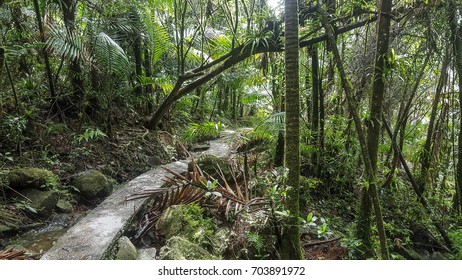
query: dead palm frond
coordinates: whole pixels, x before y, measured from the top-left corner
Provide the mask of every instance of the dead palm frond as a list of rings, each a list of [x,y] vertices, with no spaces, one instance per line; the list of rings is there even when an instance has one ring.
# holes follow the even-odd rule
[[[12,248],[2,251],[0,251],[0,260],[31,260],[38,259],[40,255],[31,255],[26,252],[27,251],[21,250],[15,250]]]
[[[192,164],[192,170],[185,175],[176,172],[164,167],[165,170],[175,176],[164,180],[166,187],[143,191],[132,195],[126,200],[132,200],[144,198],[150,198],[152,207],[145,212],[139,226],[135,239],[140,238],[152,228],[165,210],[172,205],[198,203],[213,210],[220,217],[224,218],[238,215],[243,211],[247,212],[252,212],[257,210],[268,209],[270,204],[268,199],[260,197],[250,198],[247,191],[247,186],[239,184],[233,172],[232,173],[234,184],[229,184],[221,169],[217,166],[216,168],[223,182],[223,185],[219,183],[212,177],[201,170],[197,163],[193,159]],[[216,182],[216,189],[209,189],[207,182]]]

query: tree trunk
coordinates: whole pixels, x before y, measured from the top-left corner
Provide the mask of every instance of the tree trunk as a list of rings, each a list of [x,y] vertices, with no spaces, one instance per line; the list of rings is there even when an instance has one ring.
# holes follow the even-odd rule
[[[319,63],[317,46],[313,46],[310,50],[311,61],[312,77],[312,123],[311,127],[312,135],[312,144],[317,147],[313,153],[312,159],[313,167],[313,172],[318,178],[319,160],[319,148],[320,144],[319,137],[320,115],[319,113],[320,105],[320,86]]]
[[[450,52],[447,47],[445,51],[445,56],[442,65],[440,75],[438,82],[434,99],[432,104],[432,108],[428,127],[427,132],[426,140],[422,151],[421,168],[420,175],[418,181],[422,187],[423,191],[425,188],[426,182],[428,182],[429,170],[433,160],[432,153],[433,148],[432,147],[434,137],[435,125],[435,121],[437,117],[438,106],[440,101],[443,88],[446,83],[448,76],[447,69],[449,65],[450,57]]]
[[[392,5],[392,0],[380,0],[378,8],[379,13],[377,41],[372,94],[370,106],[370,122],[368,123],[367,138],[367,146],[373,174],[377,173],[378,148],[380,140],[381,128],[381,122],[383,107],[385,88],[385,79],[386,71],[388,71],[387,58],[389,45],[390,16]],[[369,219],[366,217],[371,215],[369,203],[367,198],[363,198],[361,202],[368,205],[361,205],[362,214],[358,223],[363,227],[357,229],[358,237],[363,238],[370,237],[370,233],[365,233],[371,230],[371,227],[366,225],[361,219]],[[388,249],[385,242],[381,242],[382,259],[388,259]],[[370,192],[373,191],[369,188],[363,191],[363,196],[369,195],[376,196],[377,194]],[[379,198],[372,198],[374,204],[375,202]],[[364,239],[365,244],[371,242]],[[386,239],[385,235],[379,238]],[[373,182],[374,186],[377,183]]]
[[[375,213],[377,227],[381,248],[381,253],[382,259],[388,259],[388,252],[386,239],[381,208],[378,196],[376,175],[372,166],[371,159],[369,153],[365,135],[359,115],[355,107],[355,103],[352,92],[351,84],[348,80],[342,63],[338,49],[335,42],[335,37],[333,29],[329,23],[327,13],[319,6],[318,10],[321,15],[321,20],[325,30],[334,55],[334,60],[338,70],[345,93],[347,99],[347,103],[355,125],[361,150],[362,158],[364,162],[367,176],[369,193]],[[364,230],[370,230],[370,225],[369,227]]]
[[[56,97],[53,79],[53,76],[50,65],[49,60],[48,54],[46,50],[46,47],[43,47],[41,51],[45,61],[46,70],[50,91],[50,96],[52,100],[52,106],[50,107],[54,108],[55,101]],[[34,9],[36,14],[37,24],[39,29],[40,35],[40,40],[45,46],[44,36],[44,32],[39,5],[38,0],[34,0]]]
[[[281,244],[281,255],[282,259],[303,259],[300,240],[300,232],[298,223],[299,208],[300,168],[300,156],[299,151],[300,139],[300,134],[299,119],[300,115],[299,72],[299,52],[298,29],[298,0],[285,0],[285,57],[286,95],[285,100],[286,104],[285,131],[285,165],[289,171],[286,183],[288,187],[286,204],[290,214],[288,219],[284,225],[283,230]]]
[[[461,10],[459,8],[456,4],[454,0],[450,0],[448,3],[448,18],[451,31],[455,55],[455,66],[458,76],[458,90],[459,108],[462,108],[462,29],[458,21]],[[457,213],[462,213],[462,143],[462,114],[460,114],[459,119],[459,127],[457,155],[456,180],[456,191],[455,198],[454,202]]]
[[[76,58],[71,61],[69,67],[71,83],[73,90],[72,102],[77,106],[77,113],[85,109],[81,105],[85,96],[85,88],[84,81],[82,78],[82,70],[80,65],[80,61]],[[78,0],[64,0],[60,1],[63,14],[63,19],[66,29],[69,34],[73,33],[75,29],[75,16],[77,4]]]
[[[135,62],[135,79],[136,83],[135,86],[134,91],[137,96],[141,97],[143,93],[143,88],[139,83],[140,77],[143,75],[142,70],[142,46],[141,35],[139,34],[134,35],[136,36],[133,43],[133,47]]]

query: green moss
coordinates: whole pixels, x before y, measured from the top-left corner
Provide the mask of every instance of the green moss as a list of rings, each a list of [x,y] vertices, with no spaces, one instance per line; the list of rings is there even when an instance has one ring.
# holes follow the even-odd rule
[[[168,238],[175,236],[182,236],[193,242],[207,247],[210,243],[210,236],[214,234],[214,224],[211,218],[203,218],[203,209],[198,204],[192,203],[194,204],[185,205],[183,204],[170,206],[163,214],[156,224],[156,228],[159,233],[164,235]]]
[[[209,253],[208,251],[196,244],[183,237],[178,236],[174,236],[168,240],[165,246],[161,248],[160,253],[160,259],[165,260],[216,260],[220,259],[220,258]]]
[[[8,174],[7,178],[10,187],[18,190],[28,188],[46,188],[50,189],[59,186],[59,179],[57,175],[47,169],[28,167],[11,170]]]
[[[73,186],[77,188],[82,196],[90,200],[99,198],[103,198],[107,196],[111,193],[113,189],[112,185],[105,175],[100,172],[96,170],[90,170],[77,174],[72,182]]]

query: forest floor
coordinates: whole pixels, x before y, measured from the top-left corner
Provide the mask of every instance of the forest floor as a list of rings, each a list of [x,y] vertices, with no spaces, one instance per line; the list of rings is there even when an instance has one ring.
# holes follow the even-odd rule
[[[0,166],[5,170],[21,167],[38,167],[48,169],[58,175],[63,186],[69,185],[75,174],[88,169],[96,169],[113,179],[115,184],[121,184],[155,167],[175,160],[185,158],[187,153],[185,146],[180,142],[178,137],[165,132],[152,132],[142,128],[115,127],[112,138],[102,137],[86,138],[62,127],[51,129],[38,125],[30,133],[30,137],[21,143],[20,152],[8,154],[0,159]],[[63,231],[58,228],[56,235],[47,233],[45,229],[60,223],[61,216],[57,218],[54,216],[46,221],[40,221],[41,227],[33,229],[28,228],[22,232],[17,232],[8,236],[0,236],[0,249],[5,248],[12,240],[16,244],[23,244],[36,253],[47,250],[60,235]],[[306,259],[345,259],[348,251],[340,245],[340,240],[336,239],[331,242],[325,242],[326,238],[318,239],[304,235],[302,242]],[[95,205],[76,203],[74,207],[75,211],[72,215],[65,218],[68,226],[73,224],[88,209]],[[11,252],[0,251],[0,257],[22,259],[24,255],[18,255]],[[3,148],[12,144],[4,141],[0,144]],[[40,232],[46,233],[39,235],[34,234]],[[31,222],[35,222],[33,218]]]

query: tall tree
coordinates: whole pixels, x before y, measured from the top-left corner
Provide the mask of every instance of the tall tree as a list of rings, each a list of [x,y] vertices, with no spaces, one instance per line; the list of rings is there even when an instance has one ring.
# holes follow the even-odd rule
[[[285,141],[285,165],[289,170],[288,177],[286,183],[289,188],[287,195],[287,208],[290,212],[290,217],[283,229],[281,245],[281,257],[284,259],[303,259],[301,248],[299,227],[298,222],[299,207],[300,169],[300,156],[299,152],[300,140],[300,126],[299,128],[300,108],[299,79],[299,53],[298,24],[298,0],[285,0],[285,65],[286,87],[285,92],[286,96]]]
[[[380,0],[378,6],[379,16],[377,24],[377,36],[373,86],[370,107],[368,127],[367,132],[367,148],[373,173],[377,174],[378,149],[381,131],[381,123],[383,108],[385,88],[385,77],[389,67],[388,60],[390,29],[390,17],[392,5],[392,0]],[[370,246],[370,233],[371,227],[364,222],[370,220],[371,210],[370,196],[373,200],[378,199],[373,197],[377,194],[372,194],[374,188],[368,188],[363,190],[361,203],[365,205],[361,206],[360,218],[357,235],[361,238],[366,245]],[[382,258],[388,259],[388,250],[382,242]],[[372,182],[377,188],[376,182]],[[380,237],[385,239],[385,236]],[[378,215],[376,208],[376,215]]]
[[[448,3],[448,18],[452,37],[455,56],[455,67],[458,74],[458,95],[460,109],[462,102],[462,28],[459,22],[460,13],[461,11],[460,6],[456,5],[456,1],[450,0]],[[458,142],[457,161],[458,159],[456,174],[456,190],[454,207],[458,213],[462,213],[462,144],[462,114],[459,118],[459,129]]]

